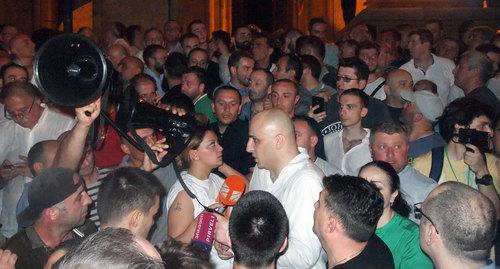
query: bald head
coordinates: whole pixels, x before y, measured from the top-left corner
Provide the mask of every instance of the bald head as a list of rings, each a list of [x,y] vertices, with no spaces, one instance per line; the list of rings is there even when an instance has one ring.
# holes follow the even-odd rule
[[[117,69],[125,80],[129,81],[135,76],[138,74],[142,73],[144,69],[144,64],[139,58],[132,56],[126,56],[126,57],[122,59],[118,65]]]
[[[127,49],[123,46],[119,44],[114,44],[106,51],[106,55],[113,65],[114,68],[116,69],[121,61],[123,59],[127,56],[129,55]]]
[[[457,258],[475,261],[486,261],[490,252],[496,232],[496,212],[492,202],[487,197],[476,190],[464,184],[458,182],[448,181],[435,188],[427,197],[422,207],[422,211],[432,220],[435,229],[439,234],[443,244],[422,244],[424,251],[428,253],[434,261],[440,258],[440,254],[446,253]],[[432,233],[428,230],[431,225],[429,219],[424,218],[421,223],[421,235],[425,236],[421,242],[428,242],[425,237]],[[445,250],[439,249],[443,245]]]
[[[435,83],[429,80],[421,80],[414,84],[413,90],[416,92],[419,91],[427,91],[433,93],[434,95],[438,95],[437,86]]]
[[[283,167],[287,165],[298,153],[297,144],[295,138],[294,127],[291,119],[286,113],[279,109],[274,108],[269,110],[265,110],[255,115],[251,120],[249,132],[249,139],[247,145],[247,151],[252,154],[259,168],[266,169],[271,171],[271,177],[278,175]]]
[[[15,55],[16,57],[21,58],[30,57],[34,57],[35,53],[35,44],[32,42],[31,37],[25,34],[19,34],[15,36],[10,40],[10,44],[11,53]]]
[[[273,136],[278,134],[282,134],[288,137],[295,137],[294,128],[292,121],[288,115],[284,111],[280,109],[272,108],[274,109],[265,110],[261,112],[254,116],[251,124],[255,122],[256,123],[258,122],[260,126],[269,136]]]
[[[28,158],[28,166],[34,176],[38,175],[42,171],[52,166],[53,162],[59,146],[59,141],[55,140],[46,140],[37,143],[29,150],[27,158]]]

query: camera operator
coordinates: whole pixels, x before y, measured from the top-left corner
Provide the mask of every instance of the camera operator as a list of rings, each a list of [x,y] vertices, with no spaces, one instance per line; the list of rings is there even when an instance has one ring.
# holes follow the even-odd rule
[[[413,160],[413,166],[423,174],[428,176],[431,172],[431,167],[434,167],[440,174],[438,183],[449,181],[457,181],[472,187],[487,196],[494,203],[498,216],[499,208],[499,200],[498,193],[500,186],[500,178],[495,156],[489,153],[492,147],[491,139],[493,136],[492,121],[494,118],[494,113],[491,107],[476,100],[467,97],[457,99],[448,105],[445,109],[440,119],[439,124],[440,134],[447,143],[441,158],[434,157],[434,161],[431,152],[430,152],[419,157]]]

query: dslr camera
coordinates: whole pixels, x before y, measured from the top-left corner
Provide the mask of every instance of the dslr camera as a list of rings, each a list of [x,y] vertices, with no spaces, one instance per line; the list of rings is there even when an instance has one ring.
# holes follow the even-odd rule
[[[464,144],[471,144],[477,146],[480,151],[484,153],[489,151],[489,135],[487,132],[479,131],[475,129],[465,128],[460,128],[458,131],[458,142]]]

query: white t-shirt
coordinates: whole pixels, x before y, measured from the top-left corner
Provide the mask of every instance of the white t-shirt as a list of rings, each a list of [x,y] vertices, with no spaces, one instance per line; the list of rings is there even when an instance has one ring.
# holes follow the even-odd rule
[[[453,69],[455,68],[455,64],[451,60],[431,54],[433,58],[434,62],[425,72],[419,68],[415,66],[413,58],[399,68],[407,71],[411,74],[414,84],[419,81],[424,79],[429,80],[433,82],[437,85],[438,94],[444,104],[447,105],[451,101],[449,100],[457,96],[450,96],[450,89],[454,84],[454,78]]]
[[[220,190],[225,180],[212,172],[206,180],[201,180],[191,175],[184,171],[181,176],[189,190],[193,193],[204,206],[209,206],[215,203]],[[219,258],[216,250],[213,247],[211,251],[210,259],[217,269],[221,268],[232,268],[233,259],[227,260],[223,260]],[[179,192],[184,190],[179,181],[177,181],[171,188],[167,197],[167,212],[171,207]],[[195,218],[205,209],[194,199],[192,199],[194,210],[193,218]]]
[[[369,146],[370,129],[363,129],[367,132],[366,136],[363,138],[361,143],[351,148],[348,152],[344,153],[342,138],[343,130],[335,133],[331,133],[325,136],[324,137],[324,145],[327,161],[337,170],[341,170],[346,175],[357,176],[360,168],[365,164],[372,161]]]
[[[371,96],[371,95],[379,85],[383,83],[385,81],[384,77],[379,77],[374,81],[370,83],[367,84],[363,91],[368,95]],[[378,99],[382,101],[386,99],[386,95],[384,91],[384,86],[382,85],[378,90],[373,97]]]
[[[269,170],[261,169],[256,166],[249,186],[249,190],[262,190],[267,191],[274,195],[282,204],[286,212],[289,222],[290,228],[288,238],[288,248],[284,254],[278,258],[277,264],[277,268],[326,268],[326,261],[320,258],[321,244],[318,238],[313,232],[314,218],[314,204],[319,198],[319,194],[323,188],[322,183],[323,174],[320,169],[309,160],[309,156],[305,153],[300,153],[295,157],[282,170],[274,182],[271,180]]]

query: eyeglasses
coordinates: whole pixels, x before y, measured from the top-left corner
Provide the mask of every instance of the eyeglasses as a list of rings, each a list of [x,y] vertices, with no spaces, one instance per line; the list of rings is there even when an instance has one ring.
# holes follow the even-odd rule
[[[414,215],[416,219],[421,220],[422,216],[428,219],[431,224],[435,227],[437,233],[439,234],[439,230],[438,232],[437,227],[435,224],[427,215],[423,213],[421,208],[422,206],[422,202],[414,204]]]
[[[336,79],[336,81],[341,81],[341,80],[347,83],[349,83],[354,80],[356,80],[356,81],[360,79],[356,78],[351,78],[344,76],[337,76]]]
[[[12,113],[7,111],[5,107],[4,108],[4,116],[6,119],[13,120],[18,120],[26,118],[26,117],[31,111],[33,107],[35,101],[35,97],[33,95],[33,99],[31,104],[29,108],[25,108],[20,111],[16,113]]]

